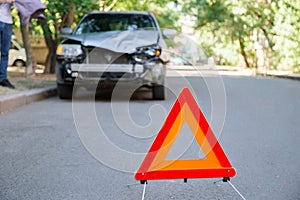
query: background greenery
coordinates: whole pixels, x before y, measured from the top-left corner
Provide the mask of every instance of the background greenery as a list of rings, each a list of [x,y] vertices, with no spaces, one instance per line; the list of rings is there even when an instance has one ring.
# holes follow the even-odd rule
[[[300,0],[179,0],[175,1],[159,0],[87,0],[83,1],[75,0],[41,0],[47,7],[45,14],[48,21],[34,21],[34,28],[30,33],[44,35],[48,46],[51,52],[55,52],[56,47],[60,39],[59,30],[63,27],[75,27],[82,16],[86,13],[95,10],[137,10],[154,12],[162,28],[174,28],[181,32],[188,34],[193,34],[204,49],[207,55],[215,57],[218,64],[229,65],[241,65],[239,66],[273,69],[300,71],[299,63],[300,47]],[[54,71],[55,59],[55,55],[51,56],[47,60],[45,73],[49,73]],[[18,20],[17,13],[14,11],[15,25],[18,26]]]

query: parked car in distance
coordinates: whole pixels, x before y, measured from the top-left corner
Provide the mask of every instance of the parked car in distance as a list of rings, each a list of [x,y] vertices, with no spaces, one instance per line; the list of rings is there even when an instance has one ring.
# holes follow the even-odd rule
[[[15,36],[12,36],[11,42],[11,46],[9,52],[9,58],[8,63],[10,66],[14,66],[21,67],[26,65],[26,54],[25,50],[22,46],[20,42],[17,40]]]
[[[170,60],[167,51],[164,51],[167,47],[163,37],[171,37],[175,36],[174,31],[170,29],[166,29],[163,35],[153,14],[147,12],[129,11],[123,12],[94,12],[87,14],[83,17],[73,32],[70,28],[61,29],[61,34],[66,38],[58,47],[56,56],[57,62],[56,69],[58,96],[63,99],[71,99],[75,80],[85,84],[82,85],[95,84],[126,83],[137,84],[138,87],[146,87],[152,89],[152,99],[161,100],[165,99],[165,85],[166,63]]]

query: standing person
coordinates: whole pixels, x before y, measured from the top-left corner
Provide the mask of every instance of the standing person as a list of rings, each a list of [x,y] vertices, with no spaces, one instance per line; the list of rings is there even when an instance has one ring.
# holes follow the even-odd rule
[[[4,87],[9,87],[7,88],[15,89],[15,86],[11,84],[7,78],[8,57],[11,42],[12,32],[12,26],[13,22],[11,12],[11,7],[15,0],[0,0],[0,85]]]

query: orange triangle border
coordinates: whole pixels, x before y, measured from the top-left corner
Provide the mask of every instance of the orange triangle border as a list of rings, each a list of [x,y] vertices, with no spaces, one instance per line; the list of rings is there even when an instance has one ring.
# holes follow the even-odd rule
[[[166,119],[164,124],[155,139],[153,143],[139,168],[135,174],[135,179],[142,181],[150,180],[171,179],[203,178],[227,178],[235,176],[236,172],[234,168],[231,165],[218,141],[204,116],[199,107],[193,96],[188,88],[184,88],[179,95]],[[199,126],[202,130],[205,138],[209,144],[212,148],[211,149],[216,156],[220,164],[220,167],[215,167],[205,166],[205,168],[201,167],[201,169],[195,169],[195,167],[191,167],[191,169],[157,170],[149,170],[150,167],[162,146],[172,127],[174,122],[185,104],[188,105]]]

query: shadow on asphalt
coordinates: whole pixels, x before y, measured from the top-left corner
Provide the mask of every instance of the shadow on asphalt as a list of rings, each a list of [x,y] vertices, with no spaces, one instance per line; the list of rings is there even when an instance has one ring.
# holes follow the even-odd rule
[[[95,91],[90,91],[84,88],[77,88],[75,92],[73,94],[73,100],[80,101],[103,101],[107,102],[112,101],[126,101],[130,100],[131,101],[152,100],[152,93],[151,89],[144,88],[140,88],[135,90],[134,91],[129,89],[124,88],[119,92],[115,92],[114,87],[111,87],[107,88]]]

